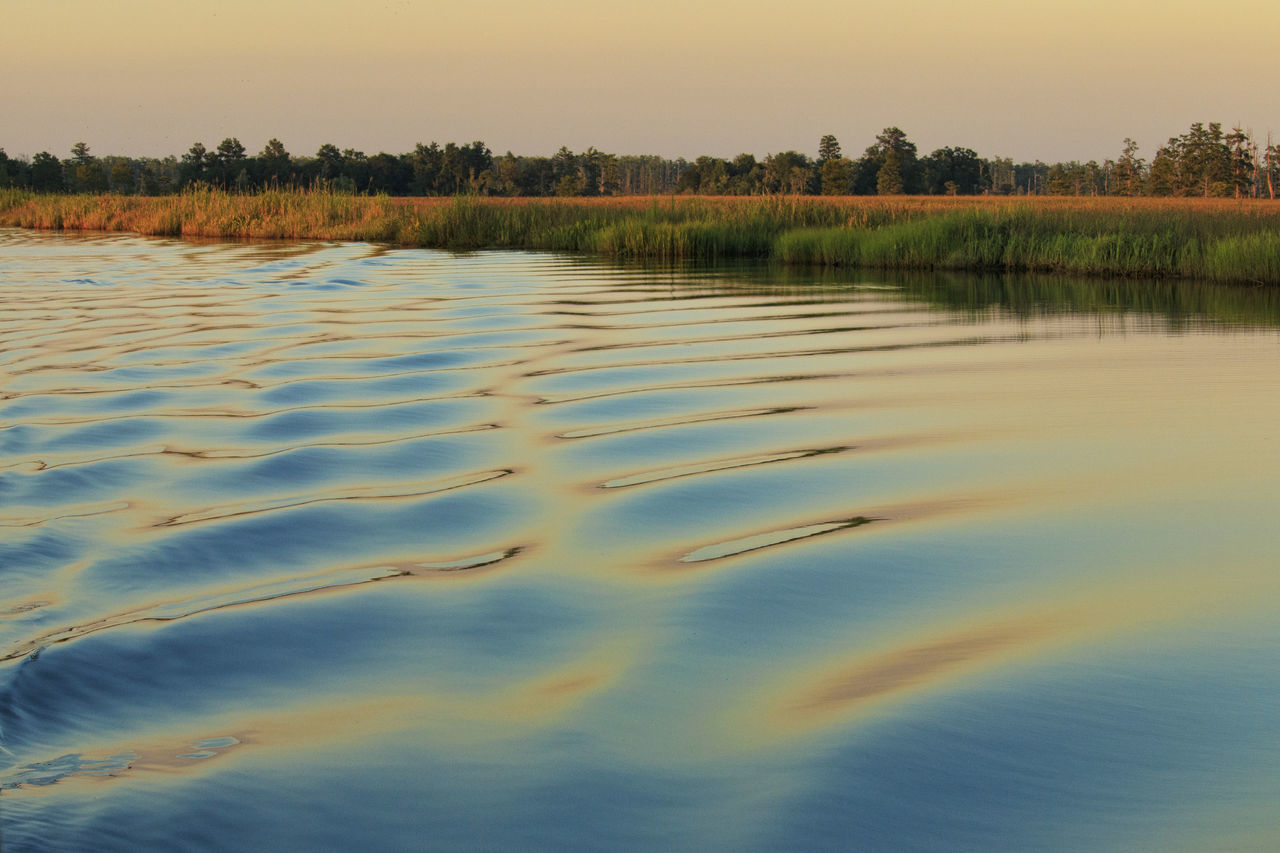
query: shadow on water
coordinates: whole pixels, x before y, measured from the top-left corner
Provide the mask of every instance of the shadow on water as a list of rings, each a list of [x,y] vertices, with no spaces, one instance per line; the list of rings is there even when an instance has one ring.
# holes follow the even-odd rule
[[[1017,317],[1036,317],[1067,313],[1106,315],[1133,315],[1164,320],[1171,331],[1208,324],[1254,328],[1280,327],[1280,289],[1217,285],[1187,281],[1147,280],[1091,280],[1062,277],[1021,275],[964,276],[939,273],[883,276],[885,281],[901,286],[905,293],[930,305],[956,311],[982,313],[995,310]]]
[[[822,301],[837,295],[844,298],[851,289],[897,290],[907,299],[925,306],[973,315],[975,320],[987,319],[993,312],[1017,318],[1037,318],[1063,314],[1128,315],[1160,319],[1170,331],[1209,326],[1252,328],[1280,328],[1280,287],[1224,285],[1173,279],[1082,278],[1039,274],[994,274],[797,268],[757,261],[740,260],[709,263],[662,264],[618,263],[616,269],[684,288],[717,287],[733,292],[794,297],[808,295]]]

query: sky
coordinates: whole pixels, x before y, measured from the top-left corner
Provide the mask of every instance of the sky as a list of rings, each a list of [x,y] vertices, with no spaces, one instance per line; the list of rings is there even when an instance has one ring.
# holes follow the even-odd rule
[[[482,4],[405,0],[202,0],[198,5],[157,0],[5,0],[0,8],[4,47],[0,52],[0,145],[12,156],[47,150],[64,158],[78,140],[100,155],[164,156],[234,136],[253,154],[274,136],[293,154],[312,154],[325,142],[370,153],[409,151],[418,142],[484,140],[496,153],[551,154],[560,147],[689,157],[798,150],[814,156],[821,134],[836,134],[846,154],[858,156],[884,127],[900,126],[923,154],[942,146],[965,146],[985,155],[1052,161],[1116,158],[1126,137],[1137,139],[1145,156],[1197,120],[1280,134],[1280,66],[1273,35],[1280,30],[1280,3],[1270,0],[1208,4],[1200,0],[974,0],[791,0],[787,3],[713,0],[491,0]]]

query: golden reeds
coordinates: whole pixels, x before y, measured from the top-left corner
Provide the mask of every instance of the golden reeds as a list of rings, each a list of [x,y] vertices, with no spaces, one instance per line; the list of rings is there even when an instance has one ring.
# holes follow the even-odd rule
[[[313,191],[272,190],[248,195],[201,189],[164,197],[38,195],[0,190],[0,225],[86,231],[130,231],[146,235],[234,238],[364,241],[447,249],[508,248],[593,252],[615,257],[678,260],[730,257],[761,257],[798,265],[1001,271],[1043,271],[1106,276],[1187,277],[1216,281],[1280,284],[1280,203],[1259,200],[1043,197],[639,197],[547,199],[449,198],[394,198]]]

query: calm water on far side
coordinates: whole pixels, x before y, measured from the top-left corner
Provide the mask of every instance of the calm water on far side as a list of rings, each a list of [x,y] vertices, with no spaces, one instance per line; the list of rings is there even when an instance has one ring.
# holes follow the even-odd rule
[[[5,852],[138,850],[411,851],[1277,850],[1280,837],[1280,299],[1270,291],[1146,283],[791,273],[748,266],[643,270],[554,255],[387,250],[360,244],[200,244],[119,236],[73,237],[0,230],[0,846]]]

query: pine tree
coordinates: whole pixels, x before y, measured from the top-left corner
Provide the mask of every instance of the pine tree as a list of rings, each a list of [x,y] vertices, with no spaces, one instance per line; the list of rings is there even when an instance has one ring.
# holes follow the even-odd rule
[[[834,135],[828,134],[821,137],[819,145],[818,162],[820,166],[829,161],[837,159],[841,156],[841,148],[837,139]]]
[[[1121,157],[1116,161],[1113,172],[1114,180],[1114,193],[1123,196],[1136,196],[1141,195],[1143,174],[1145,166],[1144,161],[1137,156],[1138,144],[1130,138],[1125,138],[1123,151]]]
[[[890,147],[885,150],[883,162],[877,174],[877,195],[896,195],[903,193],[903,181],[901,171],[901,157],[895,148]]]
[[[838,156],[822,162],[820,169],[821,191],[823,195],[844,195],[849,193],[852,176],[852,162],[846,158]]]
[[[1239,127],[1236,127],[1223,139],[1230,152],[1230,179],[1236,198],[1252,196],[1254,186],[1256,149],[1248,134]]]

